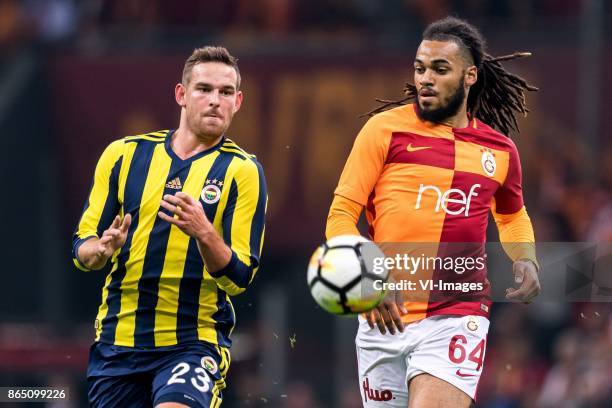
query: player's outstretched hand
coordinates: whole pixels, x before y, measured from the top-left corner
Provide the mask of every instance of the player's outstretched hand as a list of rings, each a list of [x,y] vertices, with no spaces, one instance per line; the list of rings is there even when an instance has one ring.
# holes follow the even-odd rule
[[[119,249],[124,245],[127,239],[128,232],[131,222],[131,216],[128,212],[122,219],[119,215],[116,216],[109,228],[105,230],[99,239],[88,239],[79,246],[77,257],[82,264],[86,267],[93,270],[98,270],[105,266],[109,258]]]
[[[400,332],[404,332],[404,325],[401,319],[402,316],[408,313],[403,304],[403,300],[401,295],[401,291],[393,291],[389,291],[385,297],[377,307],[368,312],[364,313],[364,315],[370,328],[374,329],[376,325],[382,334],[386,334],[387,329],[392,336],[396,333],[396,329]]]
[[[537,272],[537,268],[533,262],[528,260],[518,260],[513,263],[513,272],[516,283],[521,285],[518,289],[512,288],[506,288],[506,298],[510,300],[529,303],[540,293],[541,289]]]
[[[184,192],[178,192],[174,195],[165,194],[160,205],[175,216],[170,216],[160,210],[157,215],[162,219],[176,226],[189,236],[193,238],[196,238],[213,228],[211,223],[207,218],[201,203]]]
[[[99,258],[104,259],[104,262],[111,257],[114,252],[125,244],[127,237],[129,227],[131,223],[131,216],[128,212],[122,219],[118,214],[111,225],[107,230],[105,230],[100,238],[97,242],[96,254]]]

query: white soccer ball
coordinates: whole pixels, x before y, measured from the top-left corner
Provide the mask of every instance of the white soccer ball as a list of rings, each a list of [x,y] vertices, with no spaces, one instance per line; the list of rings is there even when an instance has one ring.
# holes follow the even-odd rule
[[[386,282],[389,274],[388,270],[382,267],[374,268],[374,258],[384,258],[384,254],[377,245],[361,236],[355,235],[343,235],[332,238],[318,248],[311,257],[307,274],[307,280],[311,294],[319,306],[331,313],[341,315],[357,314],[368,311],[376,307],[385,295],[381,283]]]

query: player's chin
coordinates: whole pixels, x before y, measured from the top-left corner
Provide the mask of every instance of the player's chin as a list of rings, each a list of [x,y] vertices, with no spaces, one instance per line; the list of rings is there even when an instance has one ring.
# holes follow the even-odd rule
[[[430,97],[426,97],[422,98],[420,97],[418,102],[419,104],[420,109],[425,112],[431,112],[437,110],[439,107],[439,103],[438,103],[436,98]]]
[[[224,123],[203,123],[200,127],[200,133],[205,134],[209,136],[216,137],[218,137],[224,134],[227,128]]]

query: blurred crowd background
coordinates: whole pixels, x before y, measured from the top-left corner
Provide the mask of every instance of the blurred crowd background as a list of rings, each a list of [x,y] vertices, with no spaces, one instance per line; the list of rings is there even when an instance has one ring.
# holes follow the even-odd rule
[[[355,134],[366,120],[359,115],[376,106],[374,98],[397,98],[412,75],[412,59],[425,25],[451,13],[480,26],[488,41],[490,54],[500,55],[518,51],[532,51],[534,56],[508,65],[541,89],[527,98],[532,113],[520,121],[521,135],[513,135],[522,157],[526,205],[532,219],[538,241],[612,242],[612,123],[607,116],[612,108],[612,3],[602,0],[229,0],[223,1],[171,0],[0,0],[0,128],[5,146],[0,152],[5,194],[1,202],[3,280],[0,289],[0,386],[69,386],[72,399],[52,407],[85,407],[85,370],[104,273],[82,273],[73,268],[70,258],[71,236],[82,208],[97,158],[107,144],[118,137],[177,126],[179,111],[173,99],[173,88],[193,47],[221,43],[239,58],[246,99],[228,135],[259,158],[266,172],[270,198],[266,240],[260,273],[247,293],[235,299],[238,320],[225,407],[357,407],[361,405],[354,353],[355,319],[333,318],[314,306],[304,281],[309,253],[324,239],[324,225],[332,193]],[[569,303],[561,300],[530,305],[494,304],[484,372],[478,391],[477,407],[612,407],[612,315],[609,303]],[[491,221],[490,239],[496,240],[495,227]]]

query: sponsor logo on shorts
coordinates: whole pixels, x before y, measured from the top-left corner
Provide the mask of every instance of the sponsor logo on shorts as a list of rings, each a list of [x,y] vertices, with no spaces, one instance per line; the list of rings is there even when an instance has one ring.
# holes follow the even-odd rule
[[[389,401],[394,398],[391,390],[378,390],[370,387],[369,383],[369,379],[366,377],[362,384],[364,392],[364,401],[368,403],[368,397],[372,401]]]
[[[216,362],[212,357],[208,356],[204,356],[201,360],[201,364],[203,368],[207,370],[210,374],[214,374],[218,371],[218,367]]]

